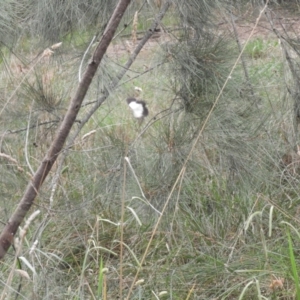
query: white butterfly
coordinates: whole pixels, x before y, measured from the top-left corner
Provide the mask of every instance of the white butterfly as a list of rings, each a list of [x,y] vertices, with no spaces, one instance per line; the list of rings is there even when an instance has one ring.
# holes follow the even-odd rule
[[[149,112],[144,101],[135,99],[136,98],[128,98],[127,101],[128,104],[131,109],[132,109],[134,117],[138,119],[141,119],[147,116]]]

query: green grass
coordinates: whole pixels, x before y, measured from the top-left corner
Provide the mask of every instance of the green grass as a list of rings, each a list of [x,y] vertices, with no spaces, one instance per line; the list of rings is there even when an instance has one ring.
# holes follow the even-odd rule
[[[296,299],[299,300],[300,298],[300,292],[299,277],[297,263],[295,258],[294,249],[291,237],[290,232],[287,232],[288,241],[289,249],[289,254],[291,267],[292,277],[294,281],[296,292]]]
[[[272,52],[279,46],[278,41],[274,40],[268,40],[259,37],[259,38],[254,39],[248,43],[245,49],[245,54],[255,60],[272,56]]]
[[[240,65],[236,70],[197,145],[158,225],[157,221],[203,122],[203,116],[179,110],[181,103],[175,99],[171,113],[161,119],[151,120],[154,116],[171,105],[175,97],[170,88],[173,74],[164,66],[142,75],[146,65],[153,66],[165,60],[160,45],[145,50],[129,71],[123,81],[135,78],[119,86],[88,122],[70,150],[56,186],[55,181],[56,164],[32,208],[41,210],[41,218],[31,224],[24,243],[22,254],[34,268],[36,275],[23,263],[22,268],[29,274],[30,280],[14,276],[10,286],[14,295],[21,283],[20,293],[26,300],[37,294],[41,299],[117,299],[121,292],[124,298],[133,284],[130,299],[245,299],[295,299],[300,299],[298,264],[299,237],[283,229],[282,222],[288,222],[294,228],[298,228],[299,176],[280,169],[280,157],[290,145],[293,135],[290,102],[280,99],[286,92],[284,83],[286,68],[275,40],[254,39],[246,48],[246,60],[254,94],[261,98],[258,110],[251,102],[253,96]],[[0,156],[1,221],[5,222],[16,205],[29,179],[29,163],[35,169],[42,160],[58,126],[47,125],[34,127],[26,134],[30,112],[30,124],[35,125],[58,118],[55,114],[40,103],[51,95],[64,98],[59,109],[64,112],[78,82],[78,69],[89,34],[74,33],[65,36],[66,48],[48,61],[36,65],[36,75],[29,76],[27,89],[22,85],[15,96],[7,105],[0,121],[4,130],[25,128],[23,132],[2,134],[1,152],[11,155],[25,171],[20,172],[17,165]],[[86,103],[101,97],[101,89],[106,86],[128,58],[128,53],[121,51],[116,59],[110,54],[87,96]],[[147,101],[150,115],[140,127],[133,119],[124,99],[133,94],[136,85],[143,89],[142,98]],[[6,72],[6,66],[1,63],[2,108],[24,75]],[[1,272],[1,285],[5,285],[15,251],[11,250],[4,260]],[[24,56],[35,56],[25,40],[20,40],[19,45],[24,47]],[[222,61],[225,76],[233,63]],[[83,118],[91,106],[82,107],[78,120]],[[274,281],[284,279],[283,286],[275,288]],[[139,136],[149,120],[156,121]],[[93,130],[97,131],[83,141],[83,135]],[[52,73],[51,80],[42,81],[43,76]],[[173,25],[174,20],[168,15],[167,25]],[[29,252],[35,240],[39,240],[36,248]],[[130,165],[123,160],[126,155],[130,158]],[[37,89],[38,78],[44,85]],[[14,71],[14,59],[9,68]],[[27,137],[28,152],[24,151]],[[203,93],[204,98],[212,95]]]

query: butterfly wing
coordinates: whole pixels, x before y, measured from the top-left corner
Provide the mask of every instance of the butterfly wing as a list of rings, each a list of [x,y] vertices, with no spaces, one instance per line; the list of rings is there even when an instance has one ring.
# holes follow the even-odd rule
[[[129,103],[129,107],[132,109],[134,117],[137,118],[141,118],[143,117],[144,109],[142,104],[135,102],[137,101],[132,101]]]

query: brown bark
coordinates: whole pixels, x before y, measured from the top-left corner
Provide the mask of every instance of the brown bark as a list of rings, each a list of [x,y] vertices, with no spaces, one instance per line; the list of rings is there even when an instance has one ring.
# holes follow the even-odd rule
[[[41,186],[58,156],[62,150],[65,142],[75,121],[83,100],[99,65],[109,45],[120,22],[122,17],[130,2],[130,0],[120,0],[109,22],[90,63],[88,64],[87,69],[83,76],[81,81],[78,86],[76,93],[70,104],[67,112],[58,131],[56,136],[53,141],[48,152],[34,175],[32,180],[28,185],[23,196],[18,205],[15,211],[4,228],[0,236],[0,259],[3,258],[11,245],[18,228],[27,213],[31,207],[36,196]]]

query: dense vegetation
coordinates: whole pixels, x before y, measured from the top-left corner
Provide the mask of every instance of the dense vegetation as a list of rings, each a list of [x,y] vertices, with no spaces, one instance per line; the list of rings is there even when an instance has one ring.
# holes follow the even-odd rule
[[[300,147],[298,128],[300,116],[300,66],[299,21],[299,1],[271,1],[267,8],[262,6],[261,1],[173,0],[165,14],[167,0],[145,1],[133,1],[124,17],[88,92],[65,148],[40,191],[30,212],[37,215],[32,221],[29,214],[12,247],[1,263],[0,282],[0,299],[276,299],[300,299],[299,274],[299,204]],[[6,0],[1,2],[0,19],[0,124],[0,219],[3,228],[10,217],[58,130],[77,85],[118,1],[80,0]],[[125,100],[133,95],[147,101],[150,114],[141,125],[133,118]],[[134,53],[158,16],[163,17],[156,30],[135,59]],[[128,68],[126,64],[133,58],[135,62]]]

